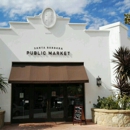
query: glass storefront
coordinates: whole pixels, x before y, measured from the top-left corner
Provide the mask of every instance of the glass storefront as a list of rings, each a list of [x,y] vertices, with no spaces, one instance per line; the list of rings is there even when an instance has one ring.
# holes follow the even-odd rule
[[[72,121],[73,115],[73,110],[75,105],[84,105],[84,89],[83,84],[12,84],[12,107],[11,122],[34,122],[53,121]]]

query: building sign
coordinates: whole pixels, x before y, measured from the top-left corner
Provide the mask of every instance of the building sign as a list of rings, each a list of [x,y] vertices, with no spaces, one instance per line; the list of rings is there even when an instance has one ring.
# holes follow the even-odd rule
[[[52,96],[55,97],[56,95],[56,91],[52,91]]]
[[[70,56],[71,55],[70,51],[66,50],[65,50],[61,47],[56,47],[46,46],[48,47],[42,46],[38,46],[40,47],[34,47],[34,50],[32,51],[27,51],[26,53],[27,55],[31,55],[34,56],[32,55],[39,56],[44,56],[48,55],[53,56]]]
[[[24,98],[24,93],[20,93],[19,96],[20,98]]]
[[[84,112],[83,106],[74,106],[74,110],[73,119],[73,124],[77,122],[80,123],[82,123],[82,121],[85,121],[86,124],[86,122]]]

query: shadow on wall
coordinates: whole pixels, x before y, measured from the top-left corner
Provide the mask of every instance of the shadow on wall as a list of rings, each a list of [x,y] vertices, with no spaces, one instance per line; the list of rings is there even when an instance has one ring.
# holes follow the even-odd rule
[[[85,30],[86,26],[86,24],[77,24],[73,23],[75,24],[69,24],[70,27],[74,30],[83,30],[81,31]]]
[[[1,27],[0,31],[0,35],[13,35],[18,36],[18,35],[13,29],[7,28],[8,29],[3,28],[3,30]],[[0,38],[0,40],[1,40],[1,39]]]
[[[0,39],[0,73],[4,75],[5,78],[6,76],[7,80],[8,80],[10,73],[11,69],[12,61],[19,61],[19,60],[5,43]],[[6,111],[5,116],[5,122],[10,122],[10,113],[11,99],[10,100],[11,94],[11,89],[10,84],[7,89],[7,94],[2,93],[1,95],[0,93],[0,100],[1,98],[0,103],[1,109],[5,110]]]
[[[87,88],[86,86],[85,91],[86,89],[85,93],[87,97],[85,98],[90,98],[87,100],[91,99],[92,103],[93,102],[97,101],[98,96],[104,97],[103,96],[105,97],[110,95],[110,90],[109,90],[107,86],[106,88],[106,84],[102,81],[102,84],[99,88],[97,85],[97,80],[95,79],[99,76],[95,77],[94,77],[92,73],[88,70],[86,71],[89,79],[89,83],[86,83]]]
[[[94,30],[91,31],[89,29],[88,32],[86,29],[85,33],[86,33],[91,37],[108,37],[109,39],[109,31],[103,31],[97,30],[98,31]]]
[[[12,62],[13,61],[19,61],[18,57],[14,54],[6,44],[0,39],[0,70],[1,68],[0,73],[4,74],[8,79],[10,73]]]
[[[68,20],[58,20],[57,18],[57,21],[55,25],[53,26],[55,27],[53,27],[49,29],[48,29],[51,33],[57,37],[59,37],[63,36],[64,32],[65,34],[66,25],[68,24]]]
[[[35,29],[31,24],[26,22],[27,23],[22,22],[24,23],[19,22],[17,23],[10,22],[11,27],[15,28],[16,29]]]

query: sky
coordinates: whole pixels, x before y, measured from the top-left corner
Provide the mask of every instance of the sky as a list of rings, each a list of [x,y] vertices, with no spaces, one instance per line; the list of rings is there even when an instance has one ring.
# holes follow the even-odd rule
[[[10,26],[9,23],[11,21],[22,21],[26,22],[26,17],[28,16],[32,16],[39,15],[45,8],[49,7],[56,11],[56,13],[60,16],[66,17],[70,17],[70,23],[85,23],[87,24],[86,29],[94,29],[98,30],[99,28],[100,27],[109,24],[117,22],[120,22],[124,24],[124,13],[130,13],[130,0],[0,0],[0,26],[1,28],[6,27],[6,28]],[[126,25],[128,28],[128,35],[130,38],[130,25]]]

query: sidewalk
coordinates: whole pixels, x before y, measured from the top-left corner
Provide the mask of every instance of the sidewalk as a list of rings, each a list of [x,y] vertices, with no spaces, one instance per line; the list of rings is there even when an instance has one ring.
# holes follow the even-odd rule
[[[0,130],[130,130],[130,127],[125,127],[127,128],[121,127],[108,127],[100,126],[96,124],[94,124],[90,122],[87,123],[87,125],[83,125],[77,124],[77,123],[73,125],[73,123],[63,122],[47,122],[45,123],[26,123],[16,124],[4,125]]]

